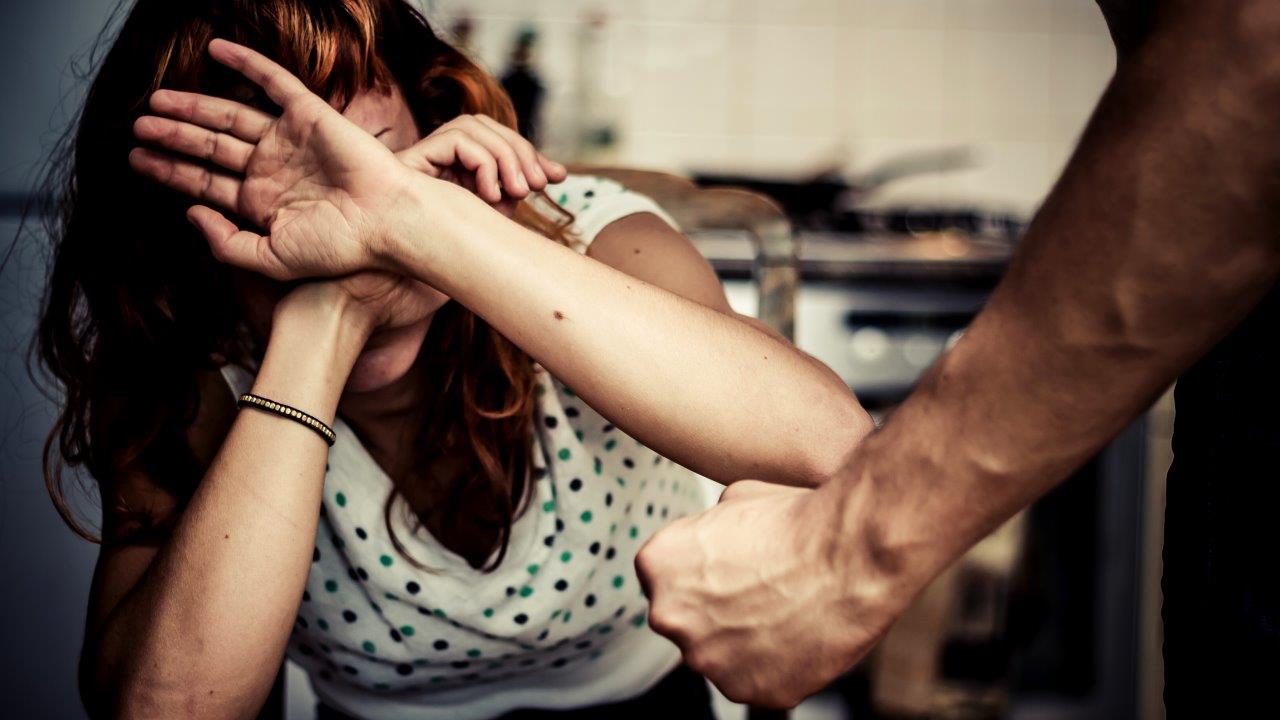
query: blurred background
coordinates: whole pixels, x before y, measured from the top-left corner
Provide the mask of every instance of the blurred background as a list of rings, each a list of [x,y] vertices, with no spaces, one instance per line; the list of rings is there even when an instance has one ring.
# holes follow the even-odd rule
[[[674,207],[685,228],[721,274],[734,306],[793,328],[797,343],[838,371],[878,417],[888,412],[977,311],[999,278],[1024,226],[1053,184],[1114,67],[1114,54],[1100,13],[1091,0],[423,0],[418,3],[435,27],[502,80],[520,110],[522,127],[552,158],[627,179]],[[947,717],[1087,718],[1162,718],[1158,578],[1171,409],[1166,398],[1056,492],[999,530],[928,590],[865,665],[792,713],[794,718]],[[73,677],[95,547],[76,538],[57,518],[43,488],[38,455],[55,406],[28,377],[26,355],[45,267],[43,239],[35,230],[15,237],[21,212],[48,150],[79,104],[94,42],[117,0],[5,2],[0,27],[0,232],[9,257],[0,276],[0,559],[4,705],[16,717],[81,718]],[[311,717],[305,678],[291,672],[289,717]],[[720,716],[739,719],[748,711],[720,699]],[[96,518],[96,495],[83,497],[84,513]]]

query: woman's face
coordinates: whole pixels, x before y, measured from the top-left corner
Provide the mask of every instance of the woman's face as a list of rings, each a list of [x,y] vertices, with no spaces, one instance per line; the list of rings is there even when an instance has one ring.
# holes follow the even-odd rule
[[[411,302],[399,304],[416,308],[408,317],[403,317],[395,326],[377,328],[371,336],[350,374],[346,388],[348,392],[368,392],[385,387],[402,378],[413,365],[419,354],[432,318],[437,310],[449,300],[446,295],[423,283],[408,280],[409,291],[415,295]],[[389,92],[365,91],[355,96],[343,111],[343,115],[378,139],[393,152],[401,151],[420,140],[420,131],[399,89],[393,86]],[[242,307],[246,310],[249,327],[260,342],[268,337],[274,306],[288,290],[282,285],[259,275],[236,271],[236,284]]]

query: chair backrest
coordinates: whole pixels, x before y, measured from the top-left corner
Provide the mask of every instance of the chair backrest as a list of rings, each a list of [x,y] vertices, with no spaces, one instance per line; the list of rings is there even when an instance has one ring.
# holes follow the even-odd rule
[[[755,244],[756,256],[753,273],[759,295],[758,318],[790,339],[794,337],[794,306],[799,277],[794,236],[790,222],[780,206],[765,195],[744,189],[720,187],[704,188],[684,177],[670,173],[621,167],[578,165],[570,168],[571,172],[609,178],[636,192],[649,196],[665,209],[687,233],[695,234],[701,231],[737,231],[746,233]]]

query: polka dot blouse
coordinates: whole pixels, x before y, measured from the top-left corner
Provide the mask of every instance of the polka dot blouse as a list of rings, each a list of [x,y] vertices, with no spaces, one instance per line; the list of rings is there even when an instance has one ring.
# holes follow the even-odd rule
[[[334,424],[339,438],[330,453],[311,569],[287,654],[307,671],[318,694],[332,705],[360,717],[487,718],[517,707],[575,707],[607,702],[642,692],[678,663],[677,649],[646,626],[647,605],[632,565],[642,543],[666,523],[706,507],[702,479],[629,437],[581,401],[568,388],[540,368],[537,375],[538,416],[531,446],[533,478],[529,504],[514,522],[507,554],[499,569],[486,574],[473,569],[422,530],[415,533],[403,506],[390,515],[410,555],[430,568],[424,572],[406,561],[391,545],[382,509],[393,484],[341,419]],[[585,248],[601,228],[621,216],[644,211],[662,213],[650,200],[601,179],[573,177],[550,190],[552,197],[578,216],[577,233]],[[237,367],[223,369],[233,392],[246,392],[253,378]]]

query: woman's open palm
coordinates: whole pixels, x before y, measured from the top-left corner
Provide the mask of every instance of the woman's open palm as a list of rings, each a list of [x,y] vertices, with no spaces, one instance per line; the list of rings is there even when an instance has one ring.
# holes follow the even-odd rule
[[[193,206],[187,215],[206,237],[216,258],[281,280],[342,275],[378,267],[375,252],[383,209],[398,198],[399,184],[410,172],[386,147],[309,90],[288,71],[254,50],[222,40],[214,40],[208,49],[212,57],[256,82],[284,112],[278,118],[237,102],[191,93],[161,90],[151,95],[151,109],[160,116],[144,116],[135,123],[136,137],[173,152],[205,161],[205,165],[145,148],[134,149],[129,158],[137,171],[214,207]],[[240,228],[218,210],[230,211],[268,233],[264,235]]]

